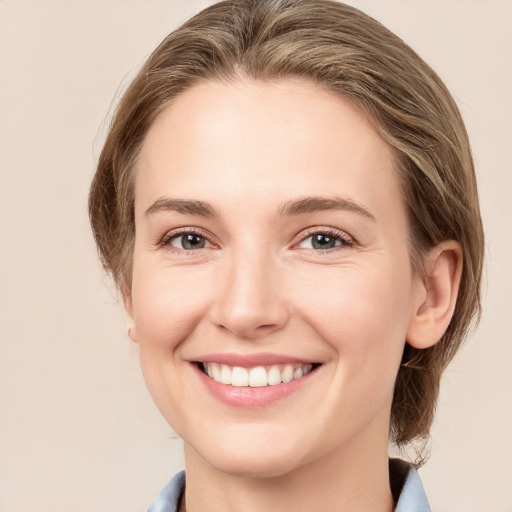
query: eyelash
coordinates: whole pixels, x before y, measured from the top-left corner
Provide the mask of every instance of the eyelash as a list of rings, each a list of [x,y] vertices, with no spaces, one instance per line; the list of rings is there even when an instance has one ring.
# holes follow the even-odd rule
[[[177,248],[171,246],[171,242],[181,236],[186,235],[191,235],[200,237],[207,241],[213,248],[218,247],[209,239],[211,238],[208,233],[196,228],[185,227],[183,228],[179,228],[165,234],[163,238],[158,242],[158,246],[174,251],[189,254],[195,252],[195,251]]]
[[[305,248],[302,249],[316,254],[320,253],[324,254],[343,249],[354,247],[356,244],[355,240],[345,232],[334,228],[319,226],[314,226],[316,227],[309,228],[301,232],[296,238],[297,241],[293,241],[293,246],[296,247],[315,235],[322,235],[333,238],[342,243],[332,248],[324,249],[317,249],[313,248],[309,249]]]
[[[334,238],[342,243],[334,247],[326,249],[302,248],[302,249],[315,254],[322,253],[330,253],[337,250],[354,247],[356,244],[355,240],[345,232],[334,228],[320,226],[306,229],[297,235],[291,245],[293,249],[298,250],[300,249],[299,245],[315,235],[324,235],[328,237]],[[185,227],[179,228],[167,233],[157,244],[160,247],[167,248],[173,251],[190,254],[196,251],[177,248],[171,246],[171,242],[181,236],[186,235],[191,235],[201,237],[213,248],[219,247],[211,241],[210,235],[206,232],[197,228]]]

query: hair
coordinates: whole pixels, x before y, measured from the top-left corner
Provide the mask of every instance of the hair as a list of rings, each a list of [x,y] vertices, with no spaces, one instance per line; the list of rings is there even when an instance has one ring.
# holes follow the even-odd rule
[[[460,244],[464,261],[458,297],[453,317],[442,339],[430,348],[418,350],[406,343],[395,386],[391,414],[390,439],[402,448],[414,441],[428,441],[443,371],[460,346],[472,322],[480,313],[480,285],[482,270],[484,242],[473,162],[467,134],[456,104],[440,78],[408,45],[378,22],[355,8],[330,0],[226,0],[206,8],[164,39],[147,60],[124,94],[113,117],[92,184],[89,199],[90,220],[102,263],[124,295],[130,292],[135,227],[134,220],[134,168],[147,131],[158,114],[184,90],[201,81],[246,79],[260,81],[299,79],[314,83],[349,100],[363,111],[386,142],[394,148],[397,170],[408,215],[411,262],[416,272],[424,275],[423,259],[428,250],[444,240],[453,239]]]

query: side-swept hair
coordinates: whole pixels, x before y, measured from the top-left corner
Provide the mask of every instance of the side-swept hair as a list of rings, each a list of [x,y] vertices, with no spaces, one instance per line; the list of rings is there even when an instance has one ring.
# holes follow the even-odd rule
[[[360,108],[379,131],[384,140],[394,148],[397,170],[408,215],[411,260],[416,272],[424,276],[423,257],[427,251],[443,240],[454,239],[460,243],[463,256],[462,280],[452,321],[440,342],[430,348],[419,350],[406,344],[396,382],[391,414],[390,438],[401,447],[414,440],[428,438],[443,371],[458,349],[473,319],[480,311],[480,288],[484,242],[472,156],[466,131],[456,104],[440,78],[409,46],[375,20],[356,9],[331,0],[226,0],[205,9],[168,36],[149,57],[121,99],[110,128],[90,191],[89,206],[91,224],[104,267],[112,275],[123,294],[130,291],[134,235],[134,167],[146,134],[154,119],[175,97],[198,81],[248,79],[261,81],[297,78],[313,82],[351,101]]]

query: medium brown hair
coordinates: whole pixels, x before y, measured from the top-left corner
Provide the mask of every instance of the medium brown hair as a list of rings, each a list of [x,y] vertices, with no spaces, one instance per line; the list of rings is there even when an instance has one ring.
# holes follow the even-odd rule
[[[428,438],[443,371],[461,344],[473,318],[480,313],[480,285],[483,255],[483,236],[473,164],[467,133],[455,102],[439,77],[409,46],[375,20],[356,9],[331,0],[226,0],[205,9],[167,37],[146,61],[122,98],[113,118],[90,191],[89,206],[91,224],[104,267],[112,274],[122,293],[130,293],[134,230],[134,167],[146,134],[154,119],[177,95],[199,81],[249,79],[262,81],[297,78],[318,84],[358,105],[394,150],[409,222],[411,260],[416,272],[423,273],[423,258],[427,251],[443,240],[454,239],[460,243],[464,262],[458,299],[452,320],[440,343],[421,351],[406,344],[396,382],[391,414],[390,438],[401,447],[414,440]]]

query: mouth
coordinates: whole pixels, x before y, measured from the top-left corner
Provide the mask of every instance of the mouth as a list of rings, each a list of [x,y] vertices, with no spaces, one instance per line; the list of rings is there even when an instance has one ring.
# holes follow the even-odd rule
[[[214,362],[196,362],[199,369],[210,379],[217,383],[239,388],[244,387],[255,388],[272,387],[290,383],[301,379],[318,368],[320,363],[292,363],[250,367],[236,366]]]

